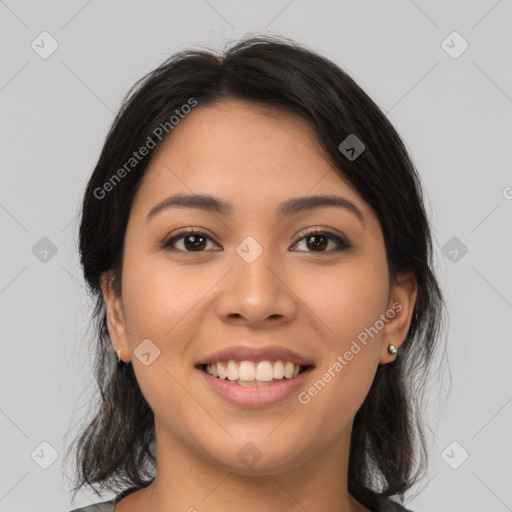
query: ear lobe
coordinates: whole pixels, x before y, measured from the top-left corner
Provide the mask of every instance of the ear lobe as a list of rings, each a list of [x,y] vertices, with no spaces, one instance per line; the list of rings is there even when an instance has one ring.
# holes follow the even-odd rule
[[[417,281],[413,274],[398,275],[392,286],[386,315],[389,319],[384,328],[381,342],[379,362],[382,364],[386,364],[395,360],[396,356],[389,353],[388,348],[390,344],[398,349],[406,338],[409,329],[417,298]]]
[[[113,348],[119,355],[123,361],[128,362],[130,359],[129,355],[130,353],[127,341],[124,313],[122,305],[122,300],[118,293],[114,284],[112,273],[107,271],[102,273],[100,278],[101,288],[105,305],[107,318],[107,325],[110,338]]]

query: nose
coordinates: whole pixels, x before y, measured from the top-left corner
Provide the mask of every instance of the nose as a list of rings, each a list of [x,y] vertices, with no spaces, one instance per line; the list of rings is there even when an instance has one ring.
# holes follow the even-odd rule
[[[242,324],[248,327],[258,328],[272,326],[290,321],[294,318],[297,308],[297,299],[293,292],[293,286],[283,269],[276,261],[271,259],[270,250],[264,250],[259,257],[249,263],[236,253],[233,260],[233,267],[222,282],[216,306],[218,317],[225,322]]]

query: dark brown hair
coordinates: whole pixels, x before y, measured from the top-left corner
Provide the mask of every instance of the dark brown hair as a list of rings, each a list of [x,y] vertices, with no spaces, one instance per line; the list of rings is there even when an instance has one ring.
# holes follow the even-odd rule
[[[125,231],[132,203],[154,149],[127,172],[119,183],[111,179],[133,156],[133,152],[153,139],[157,148],[161,141],[154,135],[165,122],[171,134],[169,119],[192,98],[201,105],[233,98],[261,103],[293,111],[309,122],[322,144],[336,171],[351,184],[376,213],[382,228],[391,279],[408,270],[417,278],[418,293],[408,334],[394,362],[379,366],[370,390],[354,419],[349,461],[348,490],[358,501],[371,508],[381,496],[403,495],[426,470],[427,452],[420,406],[428,372],[438,343],[444,308],[442,295],[432,269],[432,241],[418,176],[398,133],[379,108],[355,82],[333,62],[286,38],[263,36],[242,41],[220,54],[204,50],[188,50],[175,54],[136,83],[129,92],[109,132],[83,198],[79,246],[85,280],[95,300],[95,374],[101,397],[93,417],[76,440],[76,492],[83,486],[101,485],[102,490],[132,492],[151,484],[156,468],[153,413],[140,390],[131,364],[119,363],[110,342],[99,278],[104,271],[112,272],[116,287],[120,290]],[[365,144],[365,150],[355,160],[349,160],[338,147],[349,135],[354,135]],[[110,179],[108,193],[99,192]]]

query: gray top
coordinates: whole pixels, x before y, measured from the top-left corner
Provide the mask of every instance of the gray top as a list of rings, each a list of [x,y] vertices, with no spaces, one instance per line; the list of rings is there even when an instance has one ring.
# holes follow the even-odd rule
[[[82,508],[72,510],[69,512],[114,512],[116,500],[114,497],[114,499],[107,501],[95,504]],[[388,498],[382,498],[377,509],[373,512],[413,512],[402,505]]]
[[[115,505],[116,499],[111,500],[102,502],[88,506],[76,509],[71,510],[70,512],[114,512]]]

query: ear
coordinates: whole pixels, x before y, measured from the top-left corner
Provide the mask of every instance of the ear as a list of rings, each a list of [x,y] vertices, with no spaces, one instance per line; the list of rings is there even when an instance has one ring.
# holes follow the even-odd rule
[[[114,284],[112,273],[107,271],[102,273],[100,278],[101,288],[106,309],[107,317],[107,325],[110,338],[113,348],[124,362],[129,362],[131,359],[129,347],[127,339],[127,332],[124,311],[122,305],[122,300]]]
[[[388,352],[389,344],[393,345],[398,349],[406,338],[412,318],[417,296],[417,283],[413,274],[401,274],[396,278],[392,284],[388,304],[388,309],[385,314],[388,320],[385,324],[382,333],[379,362],[382,364],[386,364],[395,360],[395,356]]]

